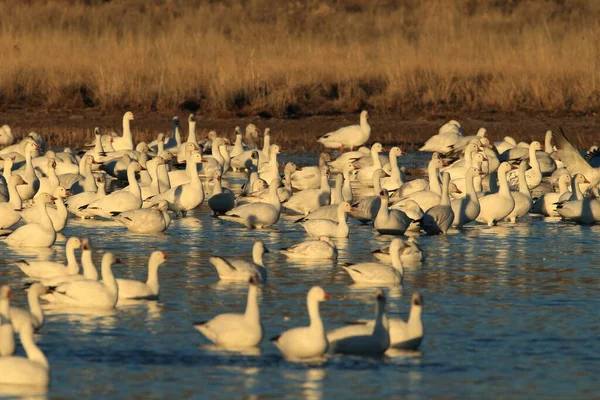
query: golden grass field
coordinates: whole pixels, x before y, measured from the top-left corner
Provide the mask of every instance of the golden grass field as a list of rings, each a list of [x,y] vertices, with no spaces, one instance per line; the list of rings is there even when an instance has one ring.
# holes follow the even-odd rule
[[[366,107],[374,118],[388,115],[391,122],[416,117],[434,120],[431,130],[442,124],[445,117],[472,117],[479,113],[497,113],[548,118],[585,116],[594,119],[600,96],[600,2],[583,0],[328,0],[283,1],[115,0],[6,0],[0,3],[0,123],[3,111],[9,115],[32,109],[50,118],[57,112],[73,112],[86,115],[111,114],[118,129],[120,117],[127,108],[137,112],[188,115],[177,108],[185,99],[199,102],[199,114],[215,119],[258,116],[284,118],[355,113]],[[328,131],[317,124],[309,140]],[[508,127],[492,135],[499,137],[511,133]],[[16,129],[30,129],[26,121],[20,121]],[[88,133],[99,121],[88,121],[86,127]],[[526,136],[543,136],[543,132],[522,132]],[[380,134],[392,134],[394,127]]]
[[[6,0],[0,3],[0,106],[18,105],[64,108],[98,107],[108,110],[140,109],[147,110],[174,110],[184,99],[199,99],[202,112],[221,117],[262,113],[278,116],[352,112],[364,107],[386,112],[493,109],[499,111],[525,110],[557,112],[594,112],[600,100],[600,2],[584,0],[335,0],[275,1],[123,0],[119,1],[79,0]]]

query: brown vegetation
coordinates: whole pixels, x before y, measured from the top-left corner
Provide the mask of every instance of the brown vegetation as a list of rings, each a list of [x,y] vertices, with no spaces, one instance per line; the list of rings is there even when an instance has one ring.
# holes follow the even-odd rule
[[[354,112],[364,107],[380,113],[408,113],[469,112],[479,110],[589,113],[597,108],[600,97],[600,24],[600,2],[581,0],[399,0],[307,0],[303,1],[233,0],[216,1],[182,0],[64,1],[8,0],[0,2],[0,108],[37,107],[48,110],[90,108],[120,113],[126,109],[171,113],[186,99],[198,100],[201,114],[223,117],[260,115],[286,117],[302,115]]]

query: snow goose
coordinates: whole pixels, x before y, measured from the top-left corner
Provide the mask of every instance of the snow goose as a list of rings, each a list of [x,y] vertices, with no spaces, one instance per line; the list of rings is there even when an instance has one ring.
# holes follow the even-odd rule
[[[450,146],[453,153],[464,151],[469,144],[475,140],[478,140],[482,138],[487,138],[487,132],[486,128],[480,127],[475,135],[463,136],[460,137]]]
[[[3,372],[0,375],[0,385],[22,385],[46,388],[49,383],[49,366],[46,358],[41,350],[35,344],[32,326],[26,324],[20,332],[20,341],[26,352],[28,358],[14,356],[0,357],[0,370]]]
[[[235,128],[235,136],[236,138],[233,147],[230,149],[229,153],[231,157],[235,157],[243,153],[245,150],[242,143],[242,136],[243,136],[241,128],[237,125]]]
[[[252,263],[243,259],[215,256],[209,258],[209,261],[216,269],[220,279],[228,281],[247,281],[252,276],[256,275],[261,282],[266,282],[267,276],[267,270],[263,263],[263,254],[270,252],[268,250],[262,241],[256,241],[253,246],[252,254],[253,258]]]
[[[390,245],[390,253],[392,260],[392,266],[379,263],[366,262],[366,263],[351,264],[343,267],[355,282],[361,284],[373,284],[396,285],[402,285],[403,281],[404,271],[402,262],[400,258],[400,250],[404,245],[402,239],[398,238],[394,238]]]
[[[23,185],[18,185],[17,190],[20,196],[24,200],[28,200],[34,197],[38,190],[40,186],[40,182],[34,170],[32,162],[32,154],[40,150],[40,148],[35,142],[31,141],[32,142],[28,142],[25,148],[25,155],[26,165],[24,173],[22,176],[27,184]]]
[[[404,264],[411,264],[418,263],[423,260],[424,257],[417,238],[415,237],[410,237],[405,241],[403,241],[399,249],[401,262]],[[379,249],[372,252],[373,256],[383,263],[388,264],[392,264],[392,258],[390,254],[390,246],[383,248]]]
[[[308,360],[318,358],[324,355],[328,348],[328,342],[319,310],[319,303],[331,298],[321,287],[315,286],[308,291],[307,298],[307,305],[310,322],[309,326],[305,327],[298,327],[288,330],[277,336],[270,339],[284,356],[287,360],[296,361]]]
[[[40,185],[38,190],[34,198],[42,193],[53,193],[55,189],[59,186],[59,181],[58,177],[56,173],[56,168],[57,164],[55,159],[49,158],[47,163],[48,165],[46,175],[48,176],[40,178]]]
[[[257,150],[251,147],[240,154],[234,157],[232,156],[230,163],[231,168],[235,171],[237,171],[243,168],[248,168],[249,162],[251,165],[251,157],[255,153],[258,164],[260,164],[269,158],[270,138],[270,129],[266,128],[263,134],[264,138],[262,151]]]
[[[79,273],[80,268],[75,255],[75,250],[81,246],[81,242],[79,238],[75,237],[71,237],[67,241],[65,248],[65,252],[67,261],[66,265],[58,262],[44,261],[34,261],[20,260],[15,263],[25,275],[31,278],[38,279],[47,279],[61,276],[76,275]]]
[[[311,236],[316,237],[325,236],[339,238],[347,238],[349,235],[349,227],[347,223],[346,213],[351,212],[354,208],[347,202],[343,202],[338,205],[337,212],[337,222],[327,219],[311,219],[300,222],[310,237]]]
[[[174,155],[177,155],[179,149],[182,143],[181,136],[179,129],[180,120],[178,116],[173,116],[171,124],[172,136],[169,138],[165,138],[164,149],[170,152]]]
[[[342,174],[343,179],[343,183],[341,189],[341,193],[342,195],[340,201],[346,201],[352,204],[353,200],[353,193],[351,185],[351,178],[350,173],[361,168],[352,163],[348,163],[348,164],[344,166]]]
[[[284,171],[284,175],[288,177],[288,179],[284,179],[284,186],[280,188],[282,181],[278,175],[274,179],[278,181],[278,187],[277,192],[281,203],[283,203],[291,198],[293,194],[292,188],[289,184],[289,176],[294,172],[297,166],[293,163],[289,162],[285,164]],[[242,204],[248,202],[264,202],[268,201],[269,194],[269,190],[266,186],[264,189],[250,192],[252,193],[242,193],[238,198],[238,204]]]
[[[498,169],[499,193],[490,194],[480,198],[480,212],[476,220],[479,222],[486,223],[490,226],[494,225],[499,221],[503,219],[511,213],[515,205],[514,200],[510,192],[506,178],[506,173],[511,170],[511,166],[506,162],[502,162]]]
[[[511,222],[515,223],[517,219],[528,214],[532,206],[532,200],[528,185],[526,178],[526,171],[528,167],[528,162],[524,160],[520,163],[518,171],[519,175],[519,192],[510,192],[513,198],[515,203],[514,207],[510,214],[505,218]]]
[[[384,189],[379,193],[380,201],[380,207],[374,222],[374,227],[380,234],[403,235],[412,222],[412,221],[402,210],[388,210],[389,200],[388,190]]]
[[[93,263],[91,241],[87,238],[81,239],[81,247],[82,251],[81,258],[82,274],[73,274],[57,276],[41,280],[42,285],[48,288],[58,286],[65,283],[88,279],[91,280],[98,280],[99,275],[97,269]],[[41,297],[46,301],[54,302],[54,298],[52,294],[47,294]]]
[[[561,217],[567,220],[571,220],[579,224],[587,225],[596,223],[600,221],[600,200],[585,198],[581,200],[573,200],[557,203],[557,211]]]
[[[47,194],[43,194],[34,201],[40,217],[40,222],[29,224],[22,226],[6,237],[5,242],[12,247],[49,247],[53,245],[56,239],[56,232],[46,209],[46,205],[52,202],[55,198]]]
[[[212,193],[208,201],[209,206],[213,212],[215,217],[221,214],[225,214],[226,213],[235,207],[235,198],[233,192],[230,190],[223,190],[221,183],[222,177],[221,173],[219,171],[215,172],[213,189]]]
[[[354,147],[359,147],[365,144],[369,139],[371,132],[371,128],[367,121],[369,116],[367,110],[362,110],[360,116],[360,125],[355,125],[347,126],[326,134],[318,139],[319,143],[323,144],[326,148],[339,149],[343,151],[344,147],[350,147],[351,152]]]
[[[177,156],[177,163],[183,163],[186,159],[186,150],[185,148],[188,143],[193,143],[197,149],[199,147],[198,142],[196,135],[196,119],[193,113],[189,115],[188,120],[189,128],[188,133],[188,137],[185,145],[180,147]]]
[[[54,229],[57,233],[62,231],[66,226],[68,218],[68,211],[64,203],[64,199],[72,194],[62,186],[57,186],[53,193],[55,208],[49,205],[47,207],[47,212],[52,222]],[[21,211],[22,219],[27,223],[40,223],[41,219],[40,213],[38,211],[35,207],[30,207]],[[38,193],[38,197],[42,195]]]
[[[445,164],[440,158],[434,157],[433,156],[428,165],[428,177],[429,175],[428,187],[422,190],[414,191],[409,194],[398,199],[392,199],[394,204],[392,208],[396,209],[395,205],[401,206],[408,200],[413,200],[425,211],[439,203],[441,194],[441,185],[438,177],[440,168]],[[403,186],[398,190],[404,194]]]
[[[281,153],[279,145],[273,143],[269,150],[269,159],[268,163],[259,164],[258,171],[260,178],[268,182],[270,182],[274,179],[279,177],[279,171],[278,166],[277,155]]]
[[[381,188],[380,179],[387,175],[382,169],[378,169],[373,172],[372,178],[373,182],[373,195],[361,197],[360,199],[352,204],[353,210],[350,215],[364,224],[374,220],[375,219],[380,208],[381,202],[379,195]]]
[[[130,125],[130,121],[134,120],[134,116],[131,111],[127,111],[123,116],[122,121],[123,132],[123,136],[113,138],[112,146],[115,151],[124,150],[134,150],[134,145]]]
[[[460,228],[466,224],[476,219],[479,214],[480,210],[479,198],[477,196],[474,185],[474,181],[475,177],[483,173],[478,169],[474,167],[469,167],[466,171],[465,181],[466,189],[466,194],[463,198],[452,200],[451,205],[454,216],[452,226]]]
[[[249,228],[266,228],[271,226],[279,220],[281,209],[281,205],[277,191],[278,180],[274,179],[269,187],[269,203],[264,203],[260,202],[254,203],[249,203],[238,206],[229,211],[224,215],[220,215],[219,218],[241,224]]]
[[[86,211],[83,207],[93,202],[106,196],[106,188],[104,175],[100,175],[96,177],[97,185],[97,191],[93,192],[83,192],[70,196],[66,201],[67,210],[73,214],[82,218],[90,218],[94,215]]]
[[[78,208],[81,210],[86,209],[91,215],[107,218],[111,218],[111,213],[113,212],[133,210],[141,208],[142,203],[140,187],[136,179],[135,173],[142,170],[141,166],[137,161],[133,161],[129,164],[127,172],[129,184],[129,191],[122,190],[114,192],[106,196],[96,200],[89,204]]]
[[[462,128],[459,122],[452,120],[440,127],[438,134],[435,135],[429,138],[419,150],[423,152],[435,152],[446,153],[452,149],[452,145],[460,138],[463,136],[462,132]]]
[[[160,287],[158,277],[158,268],[164,263],[167,258],[167,254],[161,251],[153,251],[150,256],[148,266],[147,280],[145,283],[136,280],[124,279],[116,279],[118,290],[118,295],[119,299],[150,300],[158,300]]]
[[[414,293],[411,298],[411,305],[409,317],[407,321],[397,318],[387,318],[387,322],[389,326],[390,344],[390,348],[402,350],[417,350],[423,340],[424,334],[424,330],[421,315],[424,302],[422,296],[418,293]],[[365,324],[371,328],[374,324],[374,320],[359,320],[353,324]]]
[[[80,160],[79,167],[79,173],[73,174],[74,173],[59,175],[59,179],[60,185],[70,190],[72,194],[77,194],[88,191],[93,192],[97,191],[96,179],[92,171],[94,166],[100,165],[100,163],[96,162],[92,155],[86,155]]]
[[[375,321],[371,324],[365,324],[351,325],[335,329],[327,333],[327,338],[331,350],[336,353],[359,355],[378,356],[383,354],[390,347],[390,334],[385,313],[385,309],[386,299],[383,290],[377,289],[376,294]]]
[[[338,253],[335,243],[328,236],[321,236],[317,239],[309,239],[287,248],[278,250],[289,258],[310,259],[327,259],[336,260]]]
[[[10,177],[8,181],[9,197],[9,202],[4,203],[0,203],[0,229],[6,229],[11,227],[21,220],[21,215],[20,211],[22,206],[22,201],[20,196],[16,187],[19,185],[24,185],[26,184],[22,177],[18,175]]]
[[[194,324],[194,328],[204,335],[208,339],[216,345],[229,349],[242,349],[256,346],[262,341],[264,330],[260,318],[260,313],[258,301],[258,291],[257,278],[251,276],[248,281],[249,287],[247,298],[247,303],[245,313],[241,314],[235,313],[227,313],[218,315],[208,321],[199,322]]]
[[[526,180],[527,184],[530,189],[534,189],[536,187],[541,183],[542,179],[542,173],[540,168],[540,164],[536,156],[536,151],[543,151],[542,147],[540,143],[536,141],[532,141],[529,147],[529,161],[531,168],[525,172]],[[507,178],[509,185],[512,189],[519,188],[518,182],[519,176],[518,170],[514,172],[516,173],[510,172],[507,174]]]
[[[564,165],[572,175],[580,173],[590,182],[589,188],[595,188],[600,182],[600,168],[594,168],[583,158],[579,152],[569,141],[562,130],[561,128],[560,131],[553,131],[553,136],[557,149],[557,153]]]
[[[501,140],[495,141],[494,144],[499,154],[501,155],[506,151],[516,147],[517,143],[515,139],[510,136],[506,136]]]
[[[212,147],[212,158],[207,157],[202,166],[202,173],[208,177],[213,176],[216,171],[219,171],[224,174],[225,172],[224,168],[225,160],[220,150],[221,146],[225,146],[225,139],[218,137],[213,140]]]
[[[199,177],[197,168],[205,159],[201,156],[200,152],[195,151],[190,154],[188,160],[194,168],[188,170],[190,178],[188,182],[179,186],[173,187],[165,192],[161,193],[146,200],[145,205],[152,204],[156,204],[164,199],[169,202],[169,209],[174,212],[176,216],[180,214],[184,217],[187,212],[201,205],[204,200],[205,196],[203,184]]]
[[[1,127],[0,128],[0,146],[4,147],[13,145],[16,139],[15,138],[10,127],[10,126],[5,124]]]
[[[297,192],[283,204],[286,208],[305,215],[314,210],[330,203],[331,199],[331,188],[329,184],[329,177],[330,175],[328,167],[324,167],[321,171],[321,185],[319,189],[307,189],[300,192]]]
[[[426,211],[421,221],[421,226],[427,234],[446,234],[454,220],[454,212],[451,205],[449,194],[450,175],[445,171],[442,175],[442,193],[439,204]]]
[[[9,285],[4,285],[0,287],[0,358],[13,355],[15,350],[14,331],[10,319],[10,298],[13,296]]]
[[[407,154],[398,147],[392,147],[389,152],[391,171],[391,176],[381,179],[381,187],[389,191],[397,190],[404,184],[400,170],[398,166],[397,158],[401,156]]]
[[[118,298],[118,287],[114,276],[111,269],[113,264],[120,262],[112,253],[105,253],[102,259],[101,274],[102,272],[102,281],[88,279],[65,283],[49,289],[51,297],[53,297],[54,302],[66,304],[73,306],[82,307],[108,309],[114,308]]]
[[[419,204],[412,200],[408,200],[400,204],[395,204],[390,207],[389,206],[390,210],[399,210],[405,213],[412,221],[406,230],[410,232],[419,232],[421,229],[419,221],[424,217],[424,213]]]
[[[568,188],[571,178],[570,174],[566,173],[561,175],[558,179],[558,192],[552,192],[543,194],[533,203],[531,213],[541,214],[547,216],[554,216],[552,217],[560,216],[556,211],[556,204],[564,194],[569,193]]]
[[[583,174],[577,173],[571,179],[571,192],[565,192],[560,196],[559,201],[563,201],[582,200],[584,197],[583,193],[581,189],[581,185],[588,183],[590,183]]]
[[[308,166],[300,168],[291,175],[291,179],[292,187],[297,190],[315,189],[320,187],[321,179],[321,172],[324,167],[326,167],[331,158],[328,153],[320,153],[317,166]],[[347,162],[343,165],[349,164]]]
[[[10,311],[10,319],[14,330],[17,334],[27,325],[31,325],[35,330],[40,329],[44,322],[44,315],[40,305],[39,297],[47,293],[47,290],[41,283],[37,282],[29,287],[28,292],[28,299],[29,311],[27,311],[17,307],[11,306]]]
[[[197,171],[198,169],[194,162],[191,162],[190,159],[194,152],[200,152],[201,156],[202,153],[197,145],[192,142],[187,142],[179,148],[184,152],[185,156],[186,166],[185,170],[173,170],[168,172],[169,181],[172,188],[181,185],[190,181],[190,174],[193,172],[199,173]]]
[[[380,169],[384,169],[379,155],[380,152],[385,151],[381,143],[375,143],[371,148],[370,153],[371,151],[372,164],[370,165],[363,166],[359,164],[361,167],[358,172],[356,178],[359,181],[363,184],[369,185],[372,180],[374,171]]]
[[[129,230],[136,233],[156,233],[165,231],[169,226],[171,222],[171,218],[168,213],[169,203],[165,200],[161,200],[154,209],[151,208],[132,210],[121,212],[111,212],[113,218],[121,223]]]

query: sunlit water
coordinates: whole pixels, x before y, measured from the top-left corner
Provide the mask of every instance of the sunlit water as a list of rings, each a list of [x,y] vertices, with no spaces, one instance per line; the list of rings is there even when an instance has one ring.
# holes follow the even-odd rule
[[[152,250],[161,249],[170,256],[159,272],[161,288],[160,301],[119,305],[115,311],[88,311],[84,309],[45,308],[48,319],[36,339],[50,361],[53,380],[48,395],[55,398],[177,398],[200,397],[227,398],[400,398],[537,398],[597,397],[600,362],[598,275],[596,250],[600,236],[600,226],[582,226],[530,216],[515,225],[503,223],[493,228],[477,224],[444,236],[420,237],[426,257],[424,264],[406,271],[404,288],[387,288],[389,313],[406,318],[411,294],[418,291],[425,297],[423,316],[426,332],[420,351],[376,358],[333,356],[321,364],[304,365],[286,362],[268,339],[291,327],[307,324],[306,291],[313,285],[322,285],[334,299],[320,305],[327,330],[347,321],[374,315],[374,287],[353,287],[350,277],[334,262],[291,262],[275,251],[264,256],[269,273],[268,282],[261,288],[261,312],[267,335],[257,351],[244,354],[224,352],[211,346],[191,325],[223,312],[242,312],[245,307],[247,284],[219,284],[215,270],[207,259],[212,255],[231,255],[250,258],[253,240],[262,239],[271,251],[297,243],[306,237],[304,230],[285,214],[273,229],[248,230],[236,224],[212,218],[206,204],[185,218],[175,220],[164,235],[133,235],[117,222],[71,220],[56,245],[50,251],[34,252],[9,249],[0,243],[0,284],[10,283],[15,289],[14,304],[25,306],[26,294],[19,289],[24,277],[10,261],[38,257],[62,260],[66,236],[87,236],[93,238],[96,264],[100,266],[100,251],[113,251],[124,261],[113,269],[116,276],[145,280],[147,259]],[[389,244],[391,237],[378,235],[371,226],[362,226],[352,220],[349,239],[335,239],[340,251],[340,262],[372,261],[371,251]],[[408,158],[410,166],[424,166],[424,157]],[[240,184],[242,175],[234,175],[228,183]]]

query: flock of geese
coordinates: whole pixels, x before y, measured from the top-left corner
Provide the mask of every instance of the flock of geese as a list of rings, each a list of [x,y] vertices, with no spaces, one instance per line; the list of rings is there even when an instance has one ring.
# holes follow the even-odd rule
[[[443,125],[420,150],[432,153],[425,178],[407,180],[406,169],[399,166],[399,159],[406,153],[396,146],[387,151],[380,142],[364,148],[371,134],[367,110],[360,113],[360,124],[341,128],[318,139],[326,148],[341,150],[336,160],[327,153],[320,154],[318,165],[299,167],[290,162],[281,169],[277,158],[282,149],[272,142],[268,127],[262,134],[262,148],[258,146],[260,132],[254,124],[236,130],[233,142],[211,130],[205,139],[197,139],[195,115],[188,116],[188,140],[182,141],[178,117],[172,119],[172,136],[161,134],[152,143],[134,143],[130,123],[135,118],[131,112],[124,113],[122,134],[104,134],[96,127],[94,141],[80,153],[69,148],[49,150],[42,136],[33,132],[18,142],[7,125],[0,128],[0,162],[4,171],[0,178],[0,234],[4,245],[15,247],[50,247],[71,218],[114,219],[136,234],[167,231],[173,218],[185,218],[189,211],[208,205],[214,217],[253,229],[272,227],[279,221],[282,213],[296,214],[297,227],[305,230],[309,239],[279,251],[289,258],[337,260],[338,252],[334,239],[350,236],[349,217],[372,226],[378,234],[395,236],[388,247],[372,252],[377,261],[341,265],[355,283],[379,286],[403,285],[404,265],[424,259],[417,236],[422,233],[436,235],[474,223],[493,225],[507,220],[512,223],[530,213],[559,217],[585,224],[600,222],[600,200],[596,199],[600,170],[589,164],[561,131],[547,131],[544,142],[518,143],[510,137],[491,143],[483,127],[473,136],[466,136],[460,123],[453,120]],[[168,258],[163,251],[153,251],[149,258],[147,282],[116,278],[111,267],[120,260],[111,252],[103,253],[100,276],[92,261],[92,241],[88,238],[70,237],[65,246],[66,262],[24,260],[14,263],[28,278],[29,311],[10,305],[12,288],[5,284],[0,290],[0,384],[49,386],[49,362],[35,343],[33,333],[43,327],[44,316],[40,301],[79,307],[111,309],[122,299],[144,300],[159,299],[158,269]],[[322,287],[314,286],[307,292],[308,326],[293,328],[270,339],[287,360],[302,361],[320,359],[328,352],[376,356],[391,349],[418,350],[424,335],[421,313],[424,299],[417,292],[412,295],[408,321],[386,316],[386,295],[381,289],[374,290],[375,312],[373,319],[363,319],[327,332],[319,312],[319,303],[331,298]],[[225,313],[193,326],[215,345],[232,350],[258,346],[265,336],[259,309],[258,285],[266,283],[268,272],[263,262],[263,254],[268,251],[261,241],[255,241],[251,259],[215,255],[209,259],[221,280],[248,282],[247,306],[243,313]],[[239,194],[222,185],[222,177],[231,171],[246,171],[246,179]],[[16,332],[28,357],[14,357]],[[81,249],[80,264],[74,253]]]

